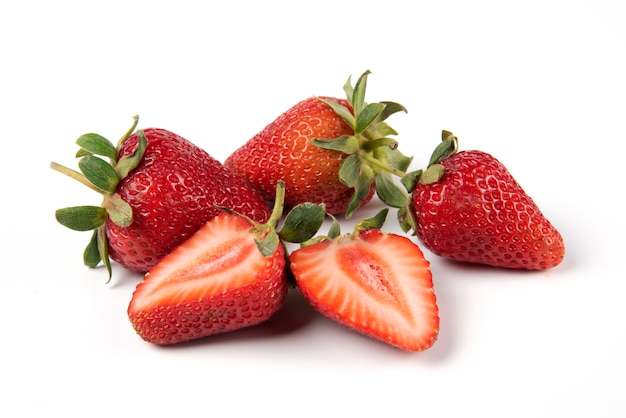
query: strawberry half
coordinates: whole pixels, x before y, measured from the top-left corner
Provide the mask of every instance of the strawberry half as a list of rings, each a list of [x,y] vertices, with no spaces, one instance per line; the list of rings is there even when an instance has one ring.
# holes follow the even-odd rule
[[[439,319],[430,266],[419,247],[408,238],[392,233],[384,233],[376,227],[365,226],[362,230],[357,226],[354,233],[322,240],[295,250],[289,256],[291,269],[298,288],[311,305],[324,316],[362,334],[408,351],[422,351],[432,346],[436,340],[439,329]]]
[[[130,322],[139,336],[150,343],[168,345],[235,330],[264,322],[277,312],[284,303],[288,289],[285,249],[281,241],[296,242],[310,239],[317,231],[324,218],[323,206],[305,205],[294,208],[286,217],[282,229],[277,232],[275,227],[282,214],[284,187],[280,183],[277,187],[277,203],[268,222],[264,224],[257,223],[248,218],[230,211],[219,214],[203,225],[197,232],[167,255],[145,275],[144,279],[136,288],[128,308]]]
[[[412,194],[411,209],[415,233],[421,242],[435,254],[454,260],[517,269],[540,270],[552,268],[560,264],[564,257],[565,249],[563,238],[559,232],[542,213],[536,204],[513,177],[503,164],[491,155],[481,151],[457,151],[457,137],[444,130],[443,141],[433,154],[428,169],[420,175]]]
[[[166,256],[146,274],[145,278],[136,288],[128,309],[129,320],[140,337],[149,342],[162,345],[178,343],[257,324],[268,319],[283,305],[288,290],[285,271],[285,258],[283,246],[279,245],[273,253],[266,258],[257,248],[252,223],[237,215],[225,213],[217,216],[203,226],[191,237]]]
[[[398,134],[384,121],[392,114],[406,110],[402,105],[392,102],[364,103],[368,70],[359,79],[353,88],[349,78],[344,87],[347,99],[327,97],[312,97],[301,101],[287,110],[227,158],[224,165],[248,180],[267,200],[271,200],[277,182],[281,180],[287,185],[286,206],[290,207],[305,202],[324,203],[329,214],[344,214],[349,219],[354,211],[368,202],[376,191],[383,201],[393,207],[404,207],[408,197],[405,191],[395,185],[391,179],[392,174],[403,173],[412,161],[397,150],[397,142],[390,136]]]
[[[221,212],[215,205],[227,207],[263,223],[270,217],[270,210],[264,199],[242,178],[228,170],[205,151],[183,138],[167,130],[150,128],[133,133],[138,121],[136,116],[133,126],[121,139],[116,147],[104,137],[94,133],[82,135],[77,141],[80,173],[53,162],[51,167],[77,180],[104,196],[102,206],[83,206],[64,208],[56,211],[56,218],[63,225],[78,231],[95,230],[84,254],[84,263],[91,268],[103,261],[111,277],[110,258],[125,268],[143,273],[153,267],[159,260],[196,231],[207,221]]]

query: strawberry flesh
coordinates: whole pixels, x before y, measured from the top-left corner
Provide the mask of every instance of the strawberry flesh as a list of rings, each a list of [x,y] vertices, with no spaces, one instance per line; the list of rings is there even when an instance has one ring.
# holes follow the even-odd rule
[[[204,337],[258,324],[268,319],[283,305],[287,291],[284,248],[280,244],[271,256],[265,258],[257,248],[249,221],[239,216],[228,214],[221,214],[207,223],[190,238],[165,257],[147,273],[144,279],[137,287],[128,308],[129,318],[136,332],[146,341],[162,345],[172,344]]]
[[[405,237],[389,233],[384,233],[377,229],[369,229],[353,235],[346,235],[333,240],[326,240],[293,251],[290,256],[291,268],[299,289],[312,306],[323,315],[349,328],[371,337],[408,351],[421,351],[431,347],[437,337],[439,329],[439,316],[429,263],[424,257],[418,246]]]

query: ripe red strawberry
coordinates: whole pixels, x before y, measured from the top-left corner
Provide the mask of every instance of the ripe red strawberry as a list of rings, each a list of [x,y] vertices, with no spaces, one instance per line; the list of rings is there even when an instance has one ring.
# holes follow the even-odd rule
[[[324,218],[324,210],[322,206],[302,205],[294,209],[286,216],[282,230],[277,232],[275,227],[281,217],[284,197],[284,187],[279,183],[274,211],[266,224],[260,224],[231,211],[220,214],[203,225],[197,232],[167,255],[147,273],[144,279],[136,288],[128,308],[129,319],[138,335],[148,342],[163,345],[178,343],[211,335],[226,332],[261,323],[271,317],[284,303],[288,289],[286,270],[286,255],[282,241],[298,242],[310,239],[316,232]]]
[[[404,171],[411,161],[396,150],[397,143],[388,136],[397,133],[384,122],[391,114],[407,109],[396,103],[388,102],[365,104],[364,99],[368,72],[362,75],[353,89],[349,79],[344,87],[348,100],[326,97],[312,97],[301,101],[281,115],[226,159],[225,166],[244,177],[270,201],[278,181],[283,180],[287,186],[286,207],[292,207],[302,202],[324,203],[329,214],[345,213],[349,219],[353,212],[371,199],[375,189],[393,206],[400,207],[409,198],[403,191],[392,184],[390,171],[397,169]]]
[[[392,233],[385,233],[376,228],[368,227],[350,234],[322,240],[295,250],[289,256],[291,269],[298,288],[311,305],[324,316],[360,333],[408,351],[421,351],[431,347],[436,340],[439,329],[439,319],[430,266],[419,247],[408,238]]]
[[[543,214],[535,203],[526,193],[502,163],[489,154],[479,151],[466,151],[456,152],[457,138],[444,130],[444,140],[433,156],[428,170],[423,174],[412,194],[412,209],[415,232],[420,241],[435,254],[455,260],[509,268],[536,270],[547,269],[557,266],[563,260],[565,249],[562,236]]]
[[[59,209],[56,213],[57,221],[70,228],[81,231],[95,230],[92,239],[85,252],[84,263],[93,268],[103,261],[111,274],[109,257],[127,269],[145,273],[164,256],[199,229],[204,223],[220,213],[216,205],[228,207],[259,221],[266,221],[271,213],[267,203],[244,179],[231,172],[205,151],[180,136],[162,129],[146,129],[132,134],[138,121],[136,117],[133,126],[116,147],[98,134],[85,134],[76,141],[81,148],[78,153],[80,173],[55,163],[51,167],[80,181],[104,196],[102,207],[84,206]],[[107,156],[110,162],[95,155]]]
[[[288,290],[285,271],[285,257],[283,245],[278,245],[273,253],[266,258],[257,248],[252,224],[238,215],[225,213],[217,216],[203,226],[193,236],[177,247],[148,272],[144,279],[136,288],[128,309],[129,318],[136,332],[146,341],[162,345],[182,342],[257,324],[270,318],[283,304]]]

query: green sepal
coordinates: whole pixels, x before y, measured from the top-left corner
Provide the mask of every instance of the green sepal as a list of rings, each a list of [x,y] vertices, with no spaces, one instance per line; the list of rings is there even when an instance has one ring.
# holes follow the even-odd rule
[[[410,166],[412,162],[413,158],[405,156],[402,152],[397,149],[388,149],[386,159],[389,166],[393,168],[402,172],[406,172]]]
[[[331,225],[327,234],[328,238],[333,239],[337,237],[341,234],[341,228],[339,223],[335,217],[331,215],[329,215],[331,219],[332,220]]]
[[[56,210],[55,215],[57,221],[64,226],[75,231],[89,231],[97,228],[104,224],[106,217],[106,211],[104,208],[96,206],[77,206],[73,207],[69,207]]]
[[[78,157],[82,157],[86,155],[100,155],[108,158],[114,163],[117,159],[117,150],[113,144],[109,140],[98,134],[94,133],[89,133],[80,136],[76,142],[81,148],[76,155]]]
[[[352,215],[361,205],[364,199],[369,195],[375,176],[373,169],[368,164],[361,164],[356,183],[354,186],[354,192],[350,200],[344,217],[349,220]]]
[[[383,101],[379,102],[385,106],[379,117],[379,119],[381,122],[385,120],[390,116],[396,113],[401,112],[408,113],[406,107],[398,103],[389,101]],[[398,132],[393,131],[395,135]]]
[[[322,99],[320,98],[319,100],[331,107],[348,125],[354,129],[356,125],[356,119],[350,110],[346,107],[341,104],[336,102],[332,100]]]
[[[397,148],[398,143],[395,139],[387,137],[383,137],[367,141],[362,144],[362,149],[367,152],[372,151],[378,148],[384,147],[384,148],[392,150]]]
[[[354,232],[357,233],[364,230],[371,229],[381,229],[385,222],[389,209],[385,208],[380,211],[372,217],[367,219],[364,219],[358,222],[355,226]]]
[[[358,182],[361,165],[361,159],[356,155],[351,155],[342,162],[338,174],[340,181],[348,187],[355,187]]]
[[[112,222],[122,227],[127,227],[131,225],[133,221],[133,211],[131,206],[116,193],[111,195],[106,196],[103,203],[103,206]]]
[[[456,137],[447,137],[436,147],[431,156],[428,166],[439,163],[441,161],[456,152],[457,146]]]
[[[394,182],[390,173],[386,172],[380,172],[375,175],[376,194],[377,193],[381,201],[390,207],[399,208],[406,206],[409,197],[405,191]]]
[[[357,135],[367,130],[383,111],[385,107],[382,103],[372,103],[365,106],[360,113],[354,113],[357,115],[356,122],[356,126],[354,127],[355,133]]]
[[[375,134],[373,135],[376,137],[388,136],[393,135],[398,135],[398,132],[390,126],[385,122],[376,122]]]
[[[362,111],[365,106],[365,97],[367,82],[367,78],[370,73],[371,75],[371,70],[366,70],[359,78],[356,83],[351,93],[353,93],[347,97],[351,97],[350,104],[353,106],[354,114],[357,115]]]
[[[338,237],[341,232],[341,228],[339,223],[336,218],[332,214],[328,214],[332,221],[331,225],[327,234],[323,235],[314,236],[307,240],[300,243],[300,247],[304,247],[321,242],[325,240],[332,240]]]
[[[272,228],[268,232],[266,236],[263,239],[259,240],[255,238],[255,242],[257,247],[264,257],[268,257],[272,255],[277,249],[280,242],[280,238],[276,230]]]
[[[139,165],[142,160],[147,147],[147,140],[144,134],[140,129],[137,133],[137,137],[138,141],[137,146],[133,153],[127,156],[121,158],[116,165],[115,169],[120,179],[124,179],[127,175]]]
[[[409,206],[406,206],[398,209],[397,214],[397,218],[400,226],[402,230],[406,233],[412,230],[414,231],[416,227],[416,223]]]
[[[108,278],[107,283],[109,282],[112,276],[112,269],[110,260],[109,255],[107,239],[106,235],[105,226],[103,225],[98,228],[97,233],[97,245],[99,253],[108,273]]]
[[[98,157],[92,155],[88,155],[81,158],[78,164],[80,170],[87,179],[97,188],[105,192],[111,193],[115,192],[120,179],[116,171],[109,163]]]
[[[359,145],[358,140],[355,136],[351,135],[342,135],[340,137],[328,140],[322,140],[315,138],[311,139],[312,144],[318,147],[323,149],[330,150],[339,151],[346,154],[353,154],[359,150]]]
[[[283,241],[294,243],[301,243],[310,239],[318,232],[324,221],[325,215],[325,206],[322,204],[315,204],[307,202],[298,205],[291,209],[286,216],[282,227],[278,234]]]
[[[444,173],[444,166],[440,164],[433,164],[428,167],[421,175],[419,181],[420,184],[431,184],[436,182],[440,180]]]
[[[98,231],[97,229],[93,231],[90,242],[85,249],[83,255],[83,259],[84,265],[91,268],[95,268],[102,260],[100,253],[98,249]]]
[[[119,150],[124,142],[130,137],[135,130],[138,124],[139,117],[140,116],[137,115],[133,116],[133,123],[126,133],[118,140],[117,149]]]
[[[404,186],[408,193],[412,193],[419,181],[419,179],[423,171],[420,169],[408,173],[400,179],[401,182]]]

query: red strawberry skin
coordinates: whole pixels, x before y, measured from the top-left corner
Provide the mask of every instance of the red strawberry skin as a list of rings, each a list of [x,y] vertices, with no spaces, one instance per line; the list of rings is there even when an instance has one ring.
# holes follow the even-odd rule
[[[284,247],[279,245],[272,255],[265,257],[260,253],[254,241],[255,236],[250,230],[253,226],[242,217],[230,214],[220,214],[207,223],[194,235],[161,260],[145,277],[137,287],[128,308],[129,319],[137,334],[144,340],[154,344],[167,345],[193,340],[258,324],[267,320],[277,312],[284,303],[288,289],[286,277]]]
[[[429,263],[418,246],[407,237],[389,233],[384,233],[377,229],[368,229],[353,235],[346,235],[334,240],[325,240],[293,251],[290,255],[290,266],[299,289],[311,305],[324,316],[348,328],[407,351],[422,351],[431,347],[437,339],[439,328],[439,316]]]
[[[554,267],[561,263],[565,250],[563,238],[554,226],[547,220],[534,202],[525,192],[502,163],[489,154],[479,151],[461,151],[441,161],[444,168],[444,175],[438,182],[430,184],[418,184],[412,195],[412,211],[416,224],[415,232],[420,241],[435,254],[454,260],[517,269],[542,270]]]
[[[143,129],[148,144],[141,164],[119,183],[117,192],[133,209],[133,223],[125,228],[107,220],[106,226],[110,257],[125,268],[143,273],[149,270],[164,256],[199,229],[204,223],[221,212],[215,205],[224,206],[247,216],[259,222],[264,222],[269,218],[270,210],[265,200],[242,178],[231,172],[205,151],[178,135],[163,129]],[[137,137],[135,133],[124,142],[119,152],[120,157],[132,153],[137,145]]]
[[[348,155],[337,151],[322,149],[311,144],[310,140],[316,138],[321,140],[337,138],[343,135],[353,135],[354,132],[333,109],[316,98],[312,97],[300,102],[285,112],[227,158],[223,165],[245,178],[269,201],[273,200],[277,182],[282,179],[286,185],[285,207],[289,208],[305,202],[324,203],[329,214],[345,213],[354,190],[339,182],[339,169],[341,164]],[[323,97],[322,98],[338,102],[349,108],[347,100]],[[362,205],[372,198],[375,189],[373,184],[370,195],[363,201]]]

